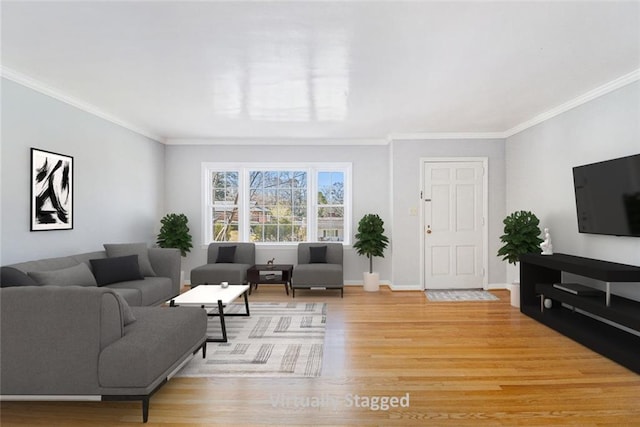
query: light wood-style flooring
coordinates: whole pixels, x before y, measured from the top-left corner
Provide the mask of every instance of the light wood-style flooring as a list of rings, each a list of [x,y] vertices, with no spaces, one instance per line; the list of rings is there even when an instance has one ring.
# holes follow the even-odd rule
[[[640,376],[523,315],[509,304],[509,291],[491,291],[501,299],[496,302],[429,302],[422,292],[392,292],[384,286],[379,293],[366,293],[359,287],[346,287],[343,300],[336,291],[298,291],[294,302],[325,301],[329,303],[322,377],[307,379],[252,378],[174,378],[152,397],[148,425],[214,426],[253,425],[484,426],[640,426]],[[140,402],[1,402],[1,425],[108,425],[141,424]],[[250,296],[250,301],[287,301],[283,286],[262,286]],[[405,405],[408,396],[408,407],[373,410],[362,406],[373,397],[402,398]]]

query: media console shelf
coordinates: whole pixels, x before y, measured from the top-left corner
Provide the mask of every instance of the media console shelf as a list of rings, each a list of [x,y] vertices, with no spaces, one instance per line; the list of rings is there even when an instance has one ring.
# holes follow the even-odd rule
[[[525,254],[520,257],[520,284],[521,312],[634,371],[640,374],[640,358],[637,353],[640,348],[640,336],[624,329],[626,328],[640,333],[640,302],[610,294],[612,282],[617,286],[637,286],[628,282],[640,282],[640,267],[562,254],[545,255]],[[588,296],[576,295],[553,287],[553,284],[562,282],[562,271],[602,281],[606,284],[606,291]],[[554,303],[551,309],[545,309],[542,303],[544,298],[550,298]],[[583,313],[588,313],[606,321],[596,319]],[[623,329],[608,322],[613,322],[624,327]]]

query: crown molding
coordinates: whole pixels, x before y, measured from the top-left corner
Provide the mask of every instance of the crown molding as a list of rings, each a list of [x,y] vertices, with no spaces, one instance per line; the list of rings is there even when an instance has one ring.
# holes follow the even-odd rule
[[[171,145],[267,145],[289,145],[312,146],[337,146],[356,145],[360,146],[381,145],[387,145],[388,141],[383,138],[319,138],[306,138],[302,137],[298,138],[288,137],[280,138],[275,137],[271,138],[167,138],[164,144]]]
[[[419,133],[395,133],[389,134],[388,139],[390,141],[413,140],[425,140],[448,139],[501,139],[505,137],[503,132],[439,132],[441,133],[426,132],[422,133],[418,132]]]
[[[505,139],[552,118],[597,98],[634,82],[640,80],[640,68],[633,71],[603,85],[585,93],[580,96],[538,115],[507,130],[500,132],[480,132],[458,133],[454,132],[432,133],[427,133],[391,134],[387,137],[390,141],[411,140],[459,139]]]
[[[65,103],[81,110],[110,122],[136,133],[161,143],[165,142],[164,138],[146,129],[141,128],[117,117],[107,113],[95,106],[79,99],[65,94],[59,90],[40,81],[12,69],[5,66],[0,66],[0,75],[7,79]]]
[[[605,84],[585,93],[582,95],[536,116],[531,119],[516,126],[504,132],[504,138],[507,138],[568,111],[579,106],[634,82],[640,80],[640,68],[633,71]]]
[[[59,90],[35,79],[5,66],[0,66],[0,75],[5,78],[65,103],[136,133],[161,143],[169,145],[291,145],[324,146],[357,145],[361,146],[374,145],[386,145],[393,141],[451,139],[505,139],[615,90],[640,80],[640,69],[635,70],[588,92],[574,99],[555,107],[513,127],[505,131],[493,132],[428,132],[406,133],[391,133],[385,138],[276,138],[164,138],[147,129],[142,128],[105,112],[98,107],[63,93]]]

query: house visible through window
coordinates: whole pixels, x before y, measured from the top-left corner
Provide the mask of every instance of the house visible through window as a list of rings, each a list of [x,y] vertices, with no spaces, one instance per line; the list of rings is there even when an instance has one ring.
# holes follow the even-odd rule
[[[307,172],[298,170],[292,171],[259,171],[249,170],[249,240],[257,242],[290,242],[307,241]]]
[[[205,244],[215,241],[246,241],[268,243],[283,243],[313,241],[335,241],[349,243],[350,205],[350,186],[351,164],[347,163],[332,164],[318,163],[299,165],[205,163],[203,167],[205,193],[203,198],[204,216]]]
[[[344,241],[344,224],[345,220],[344,209],[344,173],[340,172],[327,172],[323,171],[318,173],[317,206],[317,233],[319,241]]]
[[[210,241],[238,241],[238,197],[239,193],[238,180],[239,176],[238,172],[213,172],[210,176],[211,185],[208,192],[210,192],[212,204],[210,207],[210,216],[212,223],[209,227],[211,231]]]

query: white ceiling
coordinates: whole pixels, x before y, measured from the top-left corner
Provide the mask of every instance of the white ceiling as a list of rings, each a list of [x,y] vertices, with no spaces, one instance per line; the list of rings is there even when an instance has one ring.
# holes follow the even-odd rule
[[[337,140],[384,139],[391,135],[440,134],[504,134],[559,106],[620,78],[637,80],[640,68],[640,1],[427,2],[217,1],[179,2],[158,1],[2,2],[2,71],[5,76],[84,107],[162,141],[174,142],[192,139],[241,140],[255,138],[267,140],[332,139]]]

